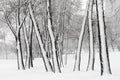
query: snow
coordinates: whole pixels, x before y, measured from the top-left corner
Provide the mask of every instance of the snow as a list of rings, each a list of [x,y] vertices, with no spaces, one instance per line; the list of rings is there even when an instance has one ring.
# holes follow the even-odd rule
[[[112,75],[105,74],[104,76],[100,76],[100,70],[99,59],[98,54],[96,54],[95,71],[90,71],[86,72],[86,71],[88,56],[87,54],[82,54],[82,56],[81,71],[77,71],[73,72],[74,62],[74,55],[68,55],[68,61],[67,66],[66,64],[63,68],[62,66],[62,73],[55,73],[49,72],[45,72],[45,70],[42,59],[38,58],[34,60],[34,68],[25,70],[17,70],[17,61],[15,59],[5,60],[1,59],[0,62],[0,80],[120,80],[120,62],[119,64],[120,58],[120,52],[111,52],[110,54],[110,58],[112,73]]]

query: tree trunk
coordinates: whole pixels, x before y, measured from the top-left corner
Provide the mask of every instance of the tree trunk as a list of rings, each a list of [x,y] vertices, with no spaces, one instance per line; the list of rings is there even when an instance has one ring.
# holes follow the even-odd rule
[[[25,60],[26,64],[25,62],[25,67],[29,69],[31,67],[33,67],[33,62],[32,49],[32,40],[33,28],[33,24],[31,20],[30,19],[30,15],[28,19],[29,20],[27,24],[26,20],[24,23],[25,24],[23,28],[23,32],[26,46],[26,52],[27,56],[26,57],[26,62]],[[27,31],[27,27],[28,29],[28,34]]]
[[[17,53],[17,57],[18,65],[18,69],[25,69],[24,65],[22,52],[21,45],[20,36],[20,32],[18,32],[18,36],[16,40]]]
[[[30,67],[30,57],[31,59],[30,54],[30,49],[28,39],[27,34],[26,23],[25,21],[25,26],[23,27],[23,31],[25,40],[26,48],[26,55],[27,53],[26,60],[25,67],[29,69]]]
[[[63,33],[64,27],[63,29],[64,25],[63,24],[65,23],[61,22],[63,20],[59,19],[61,20],[58,22],[59,26],[58,24],[59,29],[58,30],[60,31],[58,31],[55,41],[56,39],[56,45],[58,46],[56,46],[58,57],[59,65],[62,66],[63,64],[63,57],[62,59],[63,51],[63,43],[64,31]],[[61,15],[61,17],[62,17],[62,16]],[[63,25],[60,25],[61,24]]]
[[[93,37],[94,39],[93,35],[93,31],[92,18],[93,4],[93,0],[90,0],[89,5],[90,3],[89,10],[89,15],[88,13],[89,17],[88,15],[89,19],[89,58],[88,62],[87,71],[90,70],[94,70],[94,63],[95,57],[94,49],[94,45],[93,41],[94,43],[93,39],[94,41]]]
[[[32,47],[32,42],[33,32],[33,23],[30,19],[30,23],[32,23],[30,26],[29,24],[30,29],[29,32],[30,30],[29,38],[29,42],[30,54],[30,67],[33,67],[33,60]]]
[[[51,67],[50,63],[47,58],[45,49],[44,48],[41,37],[40,38],[40,34],[38,30],[37,24],[34,17],[33,11],[30,3],[29,6],[29,10],[32,22],[33,22],[34,26],[34,27],[38,41],[41,49],[44,63],[46,70],[46,71],[50,71],[51,73],[52,69],[52,65]]]
[[[6,22],[13,34],[15,38],[16,42],[16,47],[17,57],[18,69],[26,69],[24,67],[23,58],[21,44],[21,39],[20,35],[21,37],[20,32],[21,28],[26,18],[28,13],[26,14],[22,22],[20,22],[20,8],[21,7],[17,8],[17,12],[16,21],[16,32],[15,30],[11,23],[11,22],[8,17],[10,16],[5,13],[5,18]],[[18,1],[18,5],[20,6],[20,0]]]
[[[21,37],[20,30],[21,25],[22,27],[20,20],[20,8],[18,8],[17,13],[17,30],[16,35],[17,33],[17,40],[16,38],[17,43],[16,41],[17,45],[17,49],[18,59],[18,69],[25,69],[24,65],[22,51],[21,43],[21,39],[20,35]],[[20,0],[18,0],[18,4],[20,7]]]
[[[62,58],[63,52],[63,37],[64,33],[61,33],[60,37],[59,46],[58,45],[59,49],[59,57],[58,55],[59,59],[59,63],[61,67],[63,64],[63,56]]]
[[[74,71],[80,71],[80,67],[81,57],[81,51],[83,39],[85,32],[85,27],[88,15],[88,10],[89,4],[87,3],[85,14],[84,19],[82,25],[80,34],[79,38],[78,47],[76,55],[74,67]]]
[[[106,37],[106,30],[104,18],[103,2],[102,0],[96,0],[96,5],[97,9],[98,19],[99,23],[98,30],[100,37],[99,35],[99,40],[100,44],[99,42],[100,46],[100,56],[101,70],[101,75],[106,74],[111,74],[110,64],[109,59],[108,49]]]
[[[65,11],[66,7],[67,0],[62,0],[60,4],[62,4],[59,8],[58,16],[57,21],[58,32],[56,38],[57,48],[58,58],[60,67],[62,67],[64,65],[63,62],[63,46],[64,36],[64,32],[65,18],[65,14],[64,9]]]
[[[44,30],[42,35],[45,51],[46,49],[47,56],[49,60],[51,57],[50,48],[48,47],[52,47],[50,45],[50,38],[49,33],[47,27],[47,14],[46,16],[47,12],[43,17],[43,28]]]
[[[56,47],[54,46],[56,46],[55,42],[55,38],[52,30],[52,22],[50,12],[50,7],[51,9],[50,2],[51,4],[50,0],[47,0],[47,11],[48,15],[47,13],[48,19],[48,30],[50,35],[52,46],[53,58],[54,64],[55,72],[61,72],[58,60],[57,52],[56,51]]]

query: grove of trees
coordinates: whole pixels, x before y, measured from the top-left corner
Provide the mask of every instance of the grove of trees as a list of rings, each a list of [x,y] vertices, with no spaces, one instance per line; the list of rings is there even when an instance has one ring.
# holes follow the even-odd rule
[[[43,60],[46,72],[62,73],[61,67],[65,66],[63,55],[65,55],[65,59],[67,60],[67,56],[70,52],[74,51],[75,57],[75,61],[73,71],[80,71],[81,63],[81,58],[82,50],[88,50],[89,57],[86,71],[94,71],[96,50],[98,50],[99,57],[100,59],[101,75],[108,74],[112,74],[111,67],[110,68],[109,49],[112,48],[114,52],[116,48],[120,49],[119,45],[115,46],[119,42],[119,38],[120,32],[115,30],[120,28],[116,27],[119,26],[118,20],[117,17],[120,15],[116,15],[114,14],[118,14],[119,10],[118,11],[114,5],[116,4],[118,5],[119,5],[120,1],[116,0],[86,0],[86,4],[85,11],[82,7],[82,0],[1,0],[0,3],[1,4],[0,9],[0,24],[4,24],[4,25],[0,27],[0,29],[4,29],[5,30],[9,28],[10,32],[12,32],[15,41],[15,45],[14,50],[12,46],[10,49],[12,49],[16,55],[17,59],[18,69],[21,70],[29,69],[33,67],[34,67],[34,55],[40,55],[39,57]],[[116,16],[116,23],[115,24],[111,24],[109,18],[110,17],[111,17],[115,19]],[[111,7],[110,10],[114,10],[112,16],[107,14],[107,11],[109,11],[108,6]],[[3,35],[2,31],[0,37],[2,40],[6,36],[7,32],[5,31]],[[113,27],[117,28],[113,30]],[[118,1],[119,3],[117,4],[117,2],[115,1]]]

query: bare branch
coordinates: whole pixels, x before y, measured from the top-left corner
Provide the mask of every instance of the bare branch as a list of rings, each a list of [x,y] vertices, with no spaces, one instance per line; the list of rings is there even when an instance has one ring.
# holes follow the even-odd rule
[[[14,28],[11,24],[10,21],[6,15],[5,14],[5,19],[7,24],[14,35],[16,39],[17,36]]]
[[[28,11],[24,18],[21,24],[19,25],[18,30],[19,31],[21,29],[24,22],[28,14]]]

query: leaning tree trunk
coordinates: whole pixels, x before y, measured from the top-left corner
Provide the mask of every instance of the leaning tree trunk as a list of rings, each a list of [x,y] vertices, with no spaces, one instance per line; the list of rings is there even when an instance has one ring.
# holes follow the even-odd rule
[[[48,19],[48,30],[50,35],[52,47],[53,57],[54,65],[55,71],[53,72],[61,72],[58,60],[57,52],[56,51],[56,47],[54,46],[56,46],[55,42],[55,38],[52,30],[52,22],[51,18],[50,9],[51,8],[50,3],[51,3],[50,0],[47,0],[47,11],[48,15],[47,13]]]
[[[29,5],[29,10],[32,22],[33,22],[35,31],[36,33],[36,37],[37,35],[38,40],[42,53],[44,64],[47,72],[48,70],[49,72],[53,71],[52,68],[51,63],[50,65],[50,61],[48,61],[46,54],[46,52],[44,48],[40,34],[38,30],[37,24],[35,20],[32,8],[30,2]]]
[[[99,35],[100,49],[100,56],[101,70],[101,75],[106,74],[111,74],[110,64],[109,59],[108,49],[106,37],[106,30],[104,16],[103,3],[103,1],[101,0],[96,0],[96,4],[97,10],[96,8],[97,11],[99,24],[98,28],[99,32],[98,30],[100,37]]]
[[[74,70],[75,71],[80,71],[80,67],[81,57],[81,51],[83,39],[85,32],[85,28],[88,15],[88,10],[89,4],[88,3],[90,2],[88,2],[86,7],[84,19],[82,25],[80,34],[79,38],[78,47],[75,59]]]
[[[95,0],[90,0],[90,1],[89,5],[90,3],[89,10],[89,15],[88,13],[89,17],[88,15],[89,20],[88,18],[89,22],[89,58],[88,62],[87,71],[90,70],[94,70],[94,63],[95,57],[94,50],[94,46],[93,39],[94,41],[93,32],[92,18],[93,5],[93,1]]]

